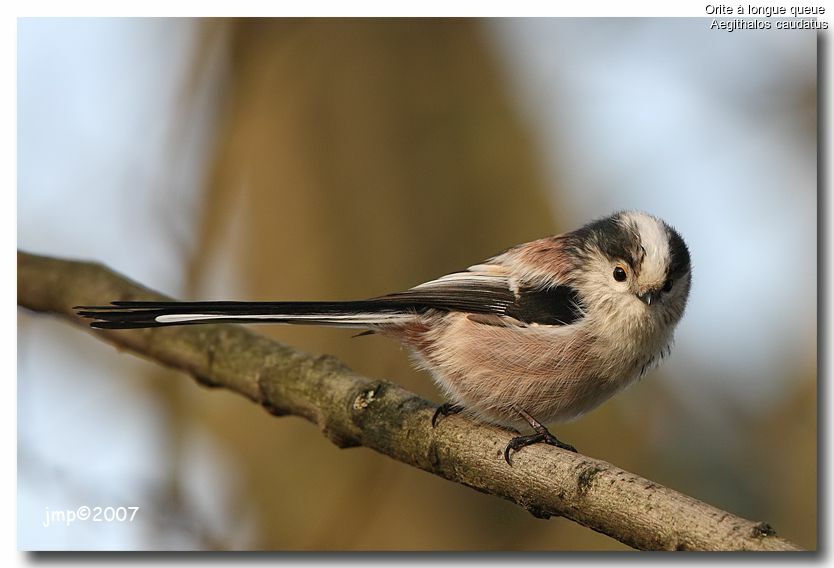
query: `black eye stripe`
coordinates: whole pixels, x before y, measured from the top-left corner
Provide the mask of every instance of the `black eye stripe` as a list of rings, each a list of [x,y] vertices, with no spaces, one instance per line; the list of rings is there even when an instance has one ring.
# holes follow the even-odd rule
[[[690,256],[688,248],[678,232],[667,225],[666,229],[669,240],[671,261],[668,270],[669,280],[680,277],[690,269]]]
[[[567,235],[570,245],[581,255],[594,251],[600,251],[612,260],[620,260],[629,266],[633,272],[639,269],[639,239],[635,227],[622,222],[621,215],[617,214],[610,217],[594,221]]]

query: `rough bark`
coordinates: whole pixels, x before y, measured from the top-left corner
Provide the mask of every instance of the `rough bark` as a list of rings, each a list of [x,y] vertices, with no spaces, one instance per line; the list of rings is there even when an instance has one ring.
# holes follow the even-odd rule
[[[201,325],[140,330],[92,332],[106,342],[192,375],[201,385],[226,388],[244,396],[276,415],[298,415],[314,423],[338,447],[365,446],[404,463],[483,492],[508,499],[544,519],[558,514],[638,549],[665,550],[800,550],[796,545],[777,536],[769,524],[744,519],[599,460],[541,445],[528,447],[514,455],[512,468],[504,460],[501,453],[513,434],[501,428],[480,424],[461,416],[450,416],[432,429],[433,404],[389,382],[362,377],[331,356],[302,353],[236,325]],[[86,329],[89,323],[75,315],[72,306],[105,304],[113,300],[164,300],[168,298],[139,285],[99,264],[45,257],[18,252],[18,304],[31,310],[59,315]]]

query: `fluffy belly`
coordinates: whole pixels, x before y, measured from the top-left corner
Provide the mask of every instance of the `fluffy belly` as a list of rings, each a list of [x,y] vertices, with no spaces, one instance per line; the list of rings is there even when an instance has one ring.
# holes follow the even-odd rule
[[[521,408],[542,422],[571,420],[596,407],[639,376],[639,370],[634,363],[615,369],[601,369],[600,358],[592,354],[593,341],[579,330],[555,326],[518,328],[477,323],[462,315],[449,321],[447,325],[426,334],[416,351],[421,365],[428,370],[450,401],[463,406],[466,411],[485,421],[513,427],[525,424],[515,408]],[[565,341],[565,333],[571,333],[572,341]]]

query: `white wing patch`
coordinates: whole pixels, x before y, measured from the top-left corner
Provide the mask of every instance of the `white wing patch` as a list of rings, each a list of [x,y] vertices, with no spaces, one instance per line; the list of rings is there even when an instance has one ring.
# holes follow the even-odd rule
[[[412,288],[412,290],[427,289],[438,287],[445,287],[452,283],[463,284],[467,284],[475,286],[508,286],[508,275],[506,269],[498,265],[480,264],[469,267],[466,271],[451,273],[436,279],[418,285]]]

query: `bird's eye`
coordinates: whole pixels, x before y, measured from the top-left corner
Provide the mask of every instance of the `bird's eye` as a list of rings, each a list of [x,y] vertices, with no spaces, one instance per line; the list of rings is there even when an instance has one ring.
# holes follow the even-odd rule
[[[626,271],[622,267],[616,266],[613,272],[613,277],[616,281],[621,282],[625,281],[627,277]]]
[[[663,292],[668,292],[672,289],[673,283],[672,279],[670,278],[665,281],[665,282],[662,289]]]

